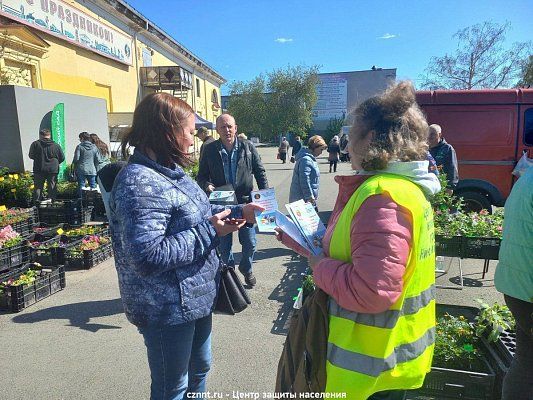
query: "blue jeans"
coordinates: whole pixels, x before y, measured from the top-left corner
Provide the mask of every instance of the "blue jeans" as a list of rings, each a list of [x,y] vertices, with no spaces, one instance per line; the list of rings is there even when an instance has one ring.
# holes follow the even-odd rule
[[[139,332],[143,335],[145,344],[147,348],[148,361],[151,374],[151,400],[180,400],[187,398],[185,393],[202,393],[206,391],[206,379],[211,363],[211,341],[212,315],[183,324],[171,326],[139,328]]]
[[[242,246],[242,256],[239,265],[239,271],[245,275],[252,272],[252,264],[254,255],[256,248],[256,240],[255,227],[244,225],[238,232],[239,241]],[[220,251],[222,260],[227,264],[234,266],[235,262],[232,250],[233,235],[232,233],[225,236],[220,237],[219,251]]]
[[[96,175],[84,175],[77,172],[78,186],[79,196],[81,197],[82,193],[81,191],[84,186],[85,188],[85,185],[86,179],[89,183],[89,185],[91,189],[96,189],[97,186],[96,181]]]

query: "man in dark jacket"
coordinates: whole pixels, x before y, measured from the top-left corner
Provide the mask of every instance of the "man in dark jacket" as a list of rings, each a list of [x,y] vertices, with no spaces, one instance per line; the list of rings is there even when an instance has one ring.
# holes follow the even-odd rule
[[[196,136],[197,137],[203,142],[200,148],[199,155],[199,160],[201,160],[204,150],[207,145],[215,140],[209,133],[208,129],[204,127],[200,127],[197,131]]]
[[[255,177],[259,190],[269,188],[265,170],[262,164],[260,157],[252,143],[247,140],[236,140],[237,126],[233,117],[228,114],[222,114],[216,120],[216,128],[220,138],[205,146],[200,160],[197,178],[198,184],[207,194],[222,186],[233,186],[239,204],[251,202],[250,194],[253,189],[253,177]],[[239,241],[242,246],[242,255],[239,267],[240,272],[244,275],[246,283],[251,286],[255,286],[256,280],[252,273],[252,263],[256,247],[255,228],[247,224],[238,231]],[[220,238],[220,250],[223,261],[230,265],[235,263],[232,251],[232,233]]]
[[[29,158],[33,160],[34,186],[33,201],[37,203],[41,200],[41,196],[45,181],[47,182],[49,199],[55,200],[57,191],[56,193],[57,178],[59,170],[59,166],[65,159],[63,151],[59,145],[52,141],[51,137],[51,133],[49,129],[42,129],[39,133],[40,138],[31,144],[29,152]]]
[[[449,144],[445,140],[442,136],[442,130],[440,126],[436,124],[432,124],[429,128],[428,142],[430,149],[430,155],[434,158],[437,165],[442,167],[442,172],[446,174],[448,182],[448,189],[453,190],[459,181],[458,168],[458,164],[456,154],[454,148]]]

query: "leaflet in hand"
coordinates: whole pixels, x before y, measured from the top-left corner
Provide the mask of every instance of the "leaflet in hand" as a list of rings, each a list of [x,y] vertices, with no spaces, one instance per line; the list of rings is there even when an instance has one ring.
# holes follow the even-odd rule
[[[252,202],[265,208],[265,210],[261,212],[255,211],[258,230],[263,233],[271,233],[275,232],[276,224],[276,212],[278,209],[278,204],[277,202],[274,188],[270,188],[251,192],[251,196]]]
[[[305,239],[297,225],[290,219],[278,210],[277,210],[275,215],[276,221],[275,219],[276,224],[283,232],[285,234],[289,236],[303,248],[311,253],[313,252],[307,243]]]
[[[311,203],[307,203],[302,200],[285,205],[289,213],[289,214],[303,236],[307,244],[307,246],[313,254],[318,255],[323,252],[322,245],[322,240],[325,234],[326,229],[315,210],[313,205]]]
[[[223,205],[229,205],[236,204],[236,199],[235,192],[233,191],[219,191],[218,190],[211,192],[209,195],[209,199],[210,203],[214,204]]]

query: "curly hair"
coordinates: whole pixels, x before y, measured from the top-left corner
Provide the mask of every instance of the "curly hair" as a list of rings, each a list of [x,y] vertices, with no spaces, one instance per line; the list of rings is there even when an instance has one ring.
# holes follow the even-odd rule
[[[358,106],[354,113],[354,124],[350,132],[350,145],[355,154],[364,152],[360,166],[369,171],[386,169],[389,162],[394,161],[421,161],[426,159],[428,148],[427,140],[428,134],[428,124],[416,102],[414,86],[408,81],[403,81],[389,87],[383,94],[368,99]],[[361,149],[359,145],[360,140],[372,132],[373,136],[367,149]]]

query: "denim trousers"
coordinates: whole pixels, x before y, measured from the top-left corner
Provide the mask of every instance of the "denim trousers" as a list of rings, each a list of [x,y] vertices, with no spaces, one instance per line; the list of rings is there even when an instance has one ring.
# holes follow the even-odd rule
[[[151,400],[179,400],[187,398],[187,393],[202,393],[206,391],[206,380],[211,364],[211,341],[212,315],[203,318],[182,324],[162,327],[147,327],[139,328],[139,332],[143,335],[145,344],[147,349],[148,361],[151,374]]]
[[[84,186],[85,188],[85,185],[86,179],[89,183],[89,185],[91,189],[96,189],[97,186],[96,181],[96,175],[85,175],[77,173],[78,184],[79,196],[81,197],[82,193],[81,191]]]
[[[256,235],[254,226],[244,225],[238,232],[239,241],[242,246],[242,256],[239,265],[239,271],[245,275],[251,273],[254,254],[256,249]],[[219,251],[220,251],[222,260],[228,265],[234,266],[235,264],[234,256],[232,250],[233,234],[229,234],[224,236],[220,237]]]
[[[533,399],[533,303],[524,301],[507,295],[504,295],[505,302],[515,319],[516,323],[516,346],[514,358],[506,375],[503,381],[502,400],[529,400]]]

